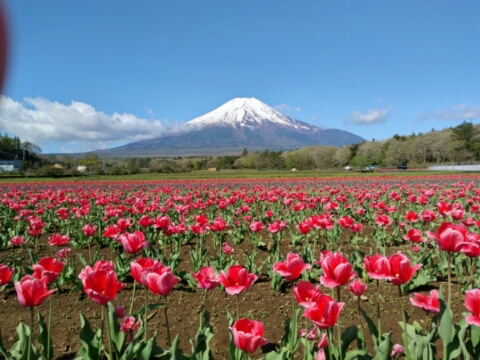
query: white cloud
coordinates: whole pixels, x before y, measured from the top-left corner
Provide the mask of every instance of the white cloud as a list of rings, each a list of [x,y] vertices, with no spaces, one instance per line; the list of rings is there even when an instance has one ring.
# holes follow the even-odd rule
[[[299,107],[295,107],[287,105],[289,104],[283,103],[282,104],[274,106],[273,107],[277,110],[283,113],[289,113],[293,111],[300,112],[301,112],[301,108]]]
[[[385,109],[369,109],[368,113],[363,113],[359,110],[353,111],[350,116],[350,117],[343,120],[345,124],[362,125],[371,125],[381,123],[385,123],[387,119],[388,115],[391,110],[389,107]]]
[[[467,103],[461,103],[463,104],[458,104],[448,109],[440,109],[429,111],[421,116],[420,115],[419,121],[425,120],[429,118],[434,118],[438,120],[473,120],[480,119],[480,106],[473,107],[469,107]]]
[[[25,98],[23,103],[15,101],[9,97],[1,96],[0,107],[0,131],[17,135],[23,140],[27,140],[36,143],[41,147],[52,148],[52,143],[59,144],[58,149],[62,147],[70,152],[102,149],[113,145],[147,139],[160,136],[167,132],[165,124],[158,120],[149,120],[140,118],[135,115],[114,113],[110,115],[97,110],[91,105],[82,102],[72,101],[67,105],[40,98]]]

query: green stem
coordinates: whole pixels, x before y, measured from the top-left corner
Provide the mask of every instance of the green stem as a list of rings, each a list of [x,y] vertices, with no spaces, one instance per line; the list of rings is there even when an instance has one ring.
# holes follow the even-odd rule
[[[101,359],[101,353],[103,345],[103,340],[104,322],[104,307],[102,307],[101,322],[100,337],[99,352],[99,356]]]
[[[305,343],[304,356],[303,358],[304,360],[307,359],[307,355],[309,352],[309,347],[308,330],[308,321],[306,318],[305,324],[306,322],[306,326],[305,328],[306,332],[305,339]]]
[[[340,318],[340,314],[337,321],[337,334],[338,338],[337,343],[338,341],[338,347],[339,359],[342,360],[343,360],[342,347],[341,333]]]
[[[399,300],[401,308],[404,326],[404,349],[406,357],[406,359],[410,359],[409,354],[408,343],[407,324],[406,313],[405,313],[402,301],[402,291],[400,286],[398,287],[399,291]]]
[[[449,252],[447,252],[448,269],[448,299],[447,304],[450,309],[451,301],[451,253]]]
[[[380,295],[379,282],[380,281],[376,280],[377,284],[377,320],[378,326],[377,324],[379,335],[378,344],[379,346],[382,340],[381,322],[380,307]]]
[[[136,284],[137,284],[136,280],[134,280],[134,284],[132,296],[129,312],[130,315],[132,315],[133,306],[136,292]]]
[[[292,292],[292,317],[291,321],[293,324],[293,334],[297,334],[298,330],[297,327],[297,323],[295,315],[295,302],[296,300]],[[293,347],[294,345],[292,340],[290,343],[290,352],[292,356],[292,360],[293,358],[293,353],[294,351]]]
[[[50,296],[49,299],[49,312],[48,329],[47,348],[47,359],[50,360],[52,357],[50,351],[51,353],[51,330],[52,312],[52,296]]]
[[[90,239],[88,239],[88,243],[89,257],[89,264],[92,265],[92,261],[91,250],[91,246],[90,242],[91,243]]]
[[[112,351],[112,343],[110,331],[110,326],[107,326],[107,334],[109,350],[109,357],[111,360],[115,359],[114,358]],[[108,305],[105,305],[105,307],[108,314]]]
[[[476,258],[472,257],[470,259],[471,264],[470,267],[470,278],[472,289],[474,289],[475,280],[473,276],[475,272],[476,262]]]
[[[33,327],[33,319],[34,315],[33,312],[33,308],[31,305],[30,310],[30,334],[28,342],[28,352],[27,359],[30,360],[31,358],[32,342],[34,334]]]
[[[149,288],[145,287],[144,305],[145,315],[144,319],[145,333],[145,341],[147,341],[148,337],[148,310],[147,312],[148,304],[147,300],[148,296],[148,289]]]
[[[167,311],[168,313],[167,302],[167,296],[164,296],[165,301],[164,308],[164,313],[166,325],[167,333],[168,346],[171,347],[171,339],[169,326],[168,317]]]
[[[238,322],[239,319],[239,313],[240,315],[239,308],[239,294],[237,294],[236,297],[237,308],[237,312],[236,316]]]
[[[199,317],[200,327],[200,332],[202,329],[203,324],[202,323],[203,319],[203,315],[205,307],[206,298],[207,294],[207,290],[204,290],[204,294],[203,301],[201,307],[201,311]]]
[[[327,331],[328,337],[328,344],[329,356],[329,360],[332,360],[332,332],[330,327]]]

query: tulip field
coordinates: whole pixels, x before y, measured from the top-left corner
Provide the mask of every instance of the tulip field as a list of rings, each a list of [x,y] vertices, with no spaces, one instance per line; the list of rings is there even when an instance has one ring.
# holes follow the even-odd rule
[[[0,184],[0,359],[143,359],[321,359],[338,360],[369,359],[480,359],[480,287],[478,259],[480,255],[480,178],[475,175],[440,175],[432,176],[376,176],[328,178],[174,180],[106,182],[102,181]]]

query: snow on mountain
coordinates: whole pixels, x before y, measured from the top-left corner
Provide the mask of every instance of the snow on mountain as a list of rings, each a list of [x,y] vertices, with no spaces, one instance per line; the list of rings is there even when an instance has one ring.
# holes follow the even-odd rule
[[[252,128],[252,129],[264,124],[273,123],[281,127],[299,130],[311,130],[314,126],[301,122],[285,115],[255,98],[234,98],[212,111],[206,114],[196,118],[186,123],[186,127],[195,130],[212,126],[229,126],[238,129],[245,127]]]

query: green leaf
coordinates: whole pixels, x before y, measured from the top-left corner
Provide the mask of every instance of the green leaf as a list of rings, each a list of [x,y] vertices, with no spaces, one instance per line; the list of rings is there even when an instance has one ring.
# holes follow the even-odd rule
[[[343,331],[341,335],[342,345],[342,353],[344,356],[346,352],[351,343],[358,338],[359,332],[358,328],[357,327],[352,325],[347,328]]]
[[[451,310],[447,305],[443,299],[439,295],[440,307],[440,312],[437,314],[440,319],[440,323],[438,331],[440,336],[443,341],[444,346],[448,346],[452,342],[454,338],[455,332],[453,324],[453,314]]]
[[[111,339],[115,348],[115,352],[118,354],[123,354],[123,348],[126,338],[126,334],[120,330],[120,326],[118,322],[115,309],[112,303],[108,301],[108,314],[107,321],[108,319],[107,329],[110,333]]]
[[[103,346],[99,340],[98,333],[92,330],[90,324],[81,312],[80,314],[81,326],[81,330],[79,336],[82,345],[77,354],[77,359],[83,359],[100,360],[100,351],[102,350]]]
[[[282,347],[276,351],[268,352],[264,359],[267,360],[280,360],[284,359],[285,355],[289,350],[289,349],[285,347]]]
[[[49,338],[48,328],[47,327],[42,316],[41,315],[39,311],[38,313],[38,322],[39,330],[38,343],[40,344],[42,357],[47,360],[51,360],[53,357],[53,345],[51,339],[50,342],[50,346],[48,346]],[[50,356],[47,355],[50,354]]]
[[[374,348],[376,349],[376,354],[374,358],[376,360],[387,360],[391,358],[390,354],[391,354],[392,343],[390,337],[391,337],[391,333],[389,333],[384,336],[384,340],[380,343],[378,347]]]

